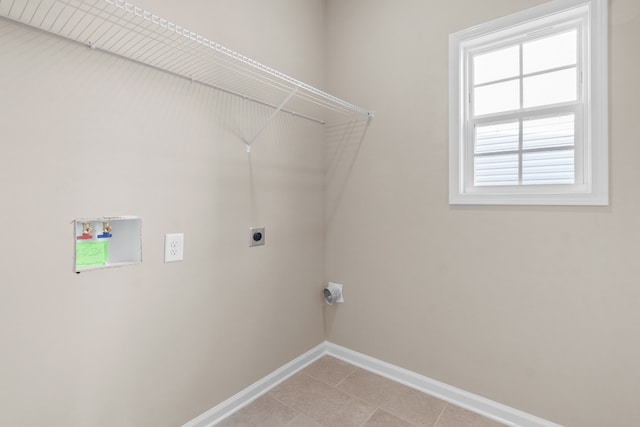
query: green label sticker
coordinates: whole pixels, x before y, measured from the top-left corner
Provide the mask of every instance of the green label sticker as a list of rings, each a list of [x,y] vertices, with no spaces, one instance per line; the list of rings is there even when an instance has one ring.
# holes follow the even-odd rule
[[[88,242],[76,242],[76,268],[85,268],[106,265],[108,258],[108,241],[99,241],[97,242],[92,241]]]

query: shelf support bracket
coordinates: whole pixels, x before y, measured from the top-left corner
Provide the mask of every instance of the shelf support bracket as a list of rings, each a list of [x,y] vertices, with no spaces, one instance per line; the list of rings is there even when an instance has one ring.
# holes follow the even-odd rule
[[[299,86],[296,86],[287,96],[283,101],[277,108],[269,117],[265,123],[257,130],[253,137],[246,142],[246,149],[249,154],[251,151],[251,147],[255,141],[259,136],[268,126],[296,93],[298,90]]]

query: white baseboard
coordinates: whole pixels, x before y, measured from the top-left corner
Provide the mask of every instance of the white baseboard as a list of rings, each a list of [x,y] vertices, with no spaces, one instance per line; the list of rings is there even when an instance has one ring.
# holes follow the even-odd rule
[[[446,401],[500,422],[515,427],[562,427],[557,424],[468,392],[416,373],[334,344],[326,342],[326,354],[334,357],[374,373]]]
[[[324,342],[228,399],[187,423],[182,427],[211,427],[253,401],[324,355],[329,355],[369,371],[482,415],[513,427],[562,427],[557,424],[457,388],[438,381],[329,342]]]
[[[250,403],[307,366],[326,354],[326,343],[322,343],[273,372],[250,386],[197,417],[183,425],[183,427],[212,427],[224,419]]]

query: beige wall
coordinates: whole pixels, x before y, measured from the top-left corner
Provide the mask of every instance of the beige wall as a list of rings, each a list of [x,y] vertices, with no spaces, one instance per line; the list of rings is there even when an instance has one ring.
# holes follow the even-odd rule
[[[543,1],[539,0],[431,1],[336,0],[208,1],[140,0],[135,3],[280,70],[377,111],[372,124],[329,128],[324,171],[321,132],[316,125],[281,115],[248,157],[241,142],[270,111],[171,76],[0,20],[1,217],[6,245],[0,245],[0,425],[109,426],[174,426],[186,422],[320,342],[324,338],[318,292],[325,279],[344,283],[347,303],[324,310],[325,334],[331,341],[568,426],[636,425],[640,416],[635,400],[640,390],[637,302],[640,298],[635,271],[638,229],[635,183],[639,180],[638,120],[640,5],[634,0],[610,0],[611,202],[610,207],[450,207],[447,203],[447,34]],[[74,275],[71,220],[77,217],[128,214],[143,217],[143,264]],[[185,232],[185,262],[163,264],[163,235],[168,232]],[[250,225],[267,225],[267,247],[248,249],[246,233]]]
[[[322,128],[313,123],[281,115],[257,142],[249,158],[241,140],[255,130],[271,111],[172,76],[0,20],[0,168],[1,220],[4,245],[0,246],[0,426],[179,426],[323,341],[322,304],[319,294],[324,278],[323,159]],[[323,84],[324,3],[320,0],[224,1],[147,1],[135,3],[312,84]],[[135,266],[73,274],[73,218],[136,214],[143,219],[143,263]],[[163,238],[167,232],[185,232],[185,262],[163,264]],[[265,247],[248,249],[248,226],[266,225],[267,243]]]
[[[463,0],[441,1],[328,0],[329,89],[377,111],[362,143],[351,141],[350,157],[328,167],[341,169],[342,182],[327,181],[327,279],[344,283],[345,305],[325,309],[326,334],[331,341],[553,421],[572,427],[630,426],[639,424],[640,361],[640,290],[637,267],[640,236],[638,184],[640,177],[638,82],[640,30],[640,3],[635,0],[610,0],[610,150],[611,204],[607,207],[514,207],[448,206],[448,157],[447,38],[450,33],[544,2],[540,0]]]

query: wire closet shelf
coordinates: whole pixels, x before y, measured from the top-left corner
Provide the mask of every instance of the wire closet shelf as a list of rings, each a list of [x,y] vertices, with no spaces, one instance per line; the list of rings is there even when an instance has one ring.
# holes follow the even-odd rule
[[[350,120],[354,116],[374,117],[372,112],[327,93],[225,47],[187,29],[122,0],[0,0],[0,16],[4,17],[130,60],[135,61],[244,98],[274,108],[273,116],[282,110],[324,124]],[[246,143],[249,148],[262,129]]]

